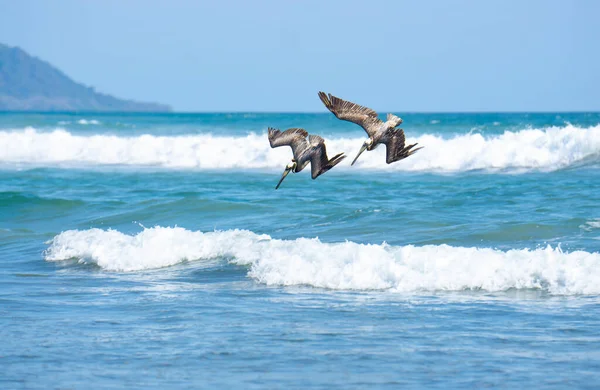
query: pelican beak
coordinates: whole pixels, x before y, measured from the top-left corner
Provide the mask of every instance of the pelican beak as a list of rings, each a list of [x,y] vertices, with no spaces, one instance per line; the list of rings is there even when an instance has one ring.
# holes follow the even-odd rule
[[[367,144],[365,143],[364,143],[361,148],[357,155],[351,164],[351,165],[355,165],[354,164],[359,157],[367,148]]]
[[[288,167],[287,166],[285,170],[282,175],[282,176],[277,185],[275,188],[276,189],[278,189],[285,178],[289,173],[292,169],[293,168]]]

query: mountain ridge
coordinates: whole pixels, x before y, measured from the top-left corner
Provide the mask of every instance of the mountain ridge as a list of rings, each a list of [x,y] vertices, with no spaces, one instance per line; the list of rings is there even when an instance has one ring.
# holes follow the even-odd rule
[[[158,103],[142,102],[118,98],[108,94],[96,92],[93,87],[86,86],[73,80],[63,72],[49,63],[41,59],[30,55],[19,47],[11,47],[0,43],[0,111],[38,111],[43,112],[66,111],[132,112],[168,112],[172,111],[170,106]]]

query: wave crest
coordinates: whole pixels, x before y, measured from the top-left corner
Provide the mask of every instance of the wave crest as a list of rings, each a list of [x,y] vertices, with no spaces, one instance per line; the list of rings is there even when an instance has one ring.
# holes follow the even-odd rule
[[[501,251],[487,248],[454,247],[446,245],[411,246],[367,245],[350,242],[338,243],[324,243],[316,239],[279,240],[244,230],[235,230],[208,232],[190,231],[182,228],[156,227],[146,229],[135,235],[127,235],[114,230],[68,230],[54,237],[44,255],[47,262],[74,259],[84,263],[93,263],[106,270],[115,271],[134,271],[171,266],[186,261],[204,261],[217,259],[249,267],[248,275],[259,282],[271,285],[306,285],[328,289],[383,290],[406,292],[446,290],[450,291],[469,290],[503,291],[510,289],[540,289],[555,294],[600,294],[600,254],[581,251],[565,253],[558,248]]]
[[[176,136],[163,136],[145,135],[128,137],[112,135],[77,135],[61,129],[50,132],[39,132],[32,128],[15,131],[0,131],[0,163],[20,163],[36,165],[58,165],[79,166],[100,165],[151,166],[176,169],[280,169],[292,158],[289,149],[284,147],[271,150],[266,135],[251,134],[246,136],[230,137],[207,134]],[[600,161],[600,125],[584,129],[569,125],[544,129],[529,129],[486,137],[480,134],[457,135],[449,139],[429,134],[407,139],[409,143],[417,142],[425,148],[407,159],[391,165],[385,164],[385,146],[363,154],[354,167],[358,169],[382,170],[451,172],[478,170],[528,171],[533,170],[550,171],[567,167],[576,164],[594,164]],[[362,146],[363,138],[335,138],[327,140],[329,154],[343,152],[352,155]],[[349,168],[351,159],[347,159],[339,166]]]

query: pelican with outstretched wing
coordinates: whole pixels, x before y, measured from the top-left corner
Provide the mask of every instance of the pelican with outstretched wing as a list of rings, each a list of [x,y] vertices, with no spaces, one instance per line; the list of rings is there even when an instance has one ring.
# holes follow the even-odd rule
[[[357,124],[363,128],[367,133],[369,137],[364,143],[351,165],[353,165],[361,154],[366,150],[370,151],[376,148],[380,144],[386,144],[386,163],[389,164],[405,158],[413,154],[421,148],[412,149],[418,144],[405,145],[405,137],[403,129],[396,128],[402,123],[402,119],[393,114],[388,113],[386,123],[378,118],[378,114],[373,110],[339,98],[330,94],[319,92],[319,97],[324,104],[337,118]]]
[[[299,128],[292,128],[282,132],[278,129],[268,128],[268,138],[272,148],[286,145],[291,147],[293,154],[293,159],[286,167],[279,182],[276,187],[277,190],[285,178],[292,170],[295,173],[302,171],[310,162],[311,166],[311,173],[312,179],[315,179],[332,168],[340,162],[346,157],[343,152],[328,160],[324,139],[316,135],[309,135],[306,130]]]

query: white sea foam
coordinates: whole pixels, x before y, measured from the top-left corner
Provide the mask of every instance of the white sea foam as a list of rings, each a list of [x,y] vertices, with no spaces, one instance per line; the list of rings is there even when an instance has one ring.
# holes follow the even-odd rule
[[[83,125],[97,125],[102,124],[97,120],[93,120],[95,119],[89,120],[85,119],[81,119],[75,122],[78,124]],[[67,125],[72,123],[74,122],[68,121],[59,121],[58,124],[61,125]]]
[[[583,229],[589,231],[590,231],[593,229],[600,229],[600,218],[598,218],[596,219],[587,221],[585,224],[579,226]]]
[[[81,119],[77,121],[78,124],[83,125],[98,125],[101,123],[97,120],[92,119],[90,120],[85,119]]]
[[[252,134],[245,136],[216,136],[208,134],[173,136],[140,135],[131,137],[111,135],[77,135],[61,129],[50,132],[41,132],[31,127],[23,130],[0,131],[0,163],[12,163],[38,165],[66,165],[73,166],[114,164],[118,165],[149,166],[178,169],[233,169],[237,168],[264,169],[279,169],[289,161],[291,154],[288,147],[271,149],[264,134]],[[587,128],[568,126],[543,129],[530,129],[490,136],[478,134],[467,134],[446,138],[429,134],[407,139],[408,143],[417,142],[425,148],[409,158],[395,164],[385,165],[385,146],[363,154],[353,169],[450,172],[474,170],[528,171],[533,170],[550,171],[585,162],[597,163],[600,158],[600,125]],[[365,138],[332,138],[327,140],[327,147],[330,155],[341,152],[354,156]],[[351,158],[340,163],[341,168],[350,166]]]
[[[270,285],[305,285],[330,289],[381,290],[405,292],[446,290],[450,291],[471,290],[503,291],[510,289],[541,289],[553,294],[600,294],[600,254],[581,251],[565,253],[558,248],[528,249],[503,251],[484,248],[455,247],[444,245],[411,246],[365,245],[351,242],[337,243],[324,243],[316,239],[279,240],[244,230],[219,231],[206,233],[191,231],[181,228],[155,227],[146,229],[135,235],[127,235],[114,230],[107,231],[98,229],[65,231],[54,238],[45,252],[45,260],[52,261],[75,259],[84,263],[93,263],[106,270],[115,271],[132,271],[166,267],[186,261],[227,261],[249,267],[248,275],[256,281]]]

